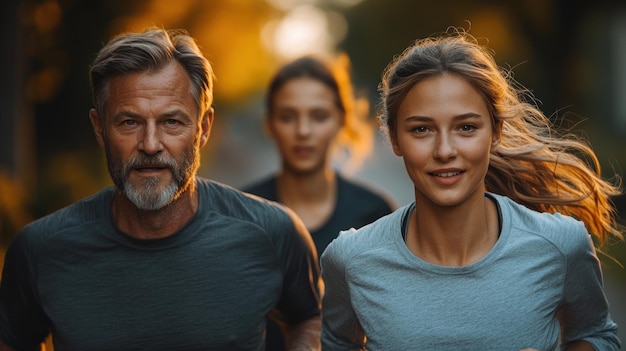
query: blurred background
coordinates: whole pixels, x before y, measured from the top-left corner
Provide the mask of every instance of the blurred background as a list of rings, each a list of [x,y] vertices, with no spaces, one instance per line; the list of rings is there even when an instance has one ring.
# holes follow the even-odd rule
[[[111,184],[103,154],[93,136],[88,117],[91,100],[87,71],[98,50],[111,36],[126,31],[139,31],[148,26],[187,29],[212,63],[217,77],[215,96],[216,119],[209,144],[203,150],[201,175],[239,188],[278,169],[278,159],[273,145],[262,131],[264,89],[274,71],[282,62],[307,53],[333,55],[344,52],[351,58],[351,71],[357,94],[370,100],[370,120],[374,124],[379,105],[377,87],[384,67],[416,39],[444,31],[450,26],[463,27],[477,37],[486,38],[501,67],[512,68],[516,79],[532,91],[542,110],[555,121],[589,138],[597,152],[606,178],[624,177],[626,166],[626,2],[622,0],[474,0],[470,1],[354,0],[4,0],[0,2],[0,42],[3,48],[0,64],[0,253],[22,225]],[[413,190],[401,162],[377,132],[375,149],[359,169],[342,170],[388,191],[401,206],[412,200]],[[601,258],[614,319],[621,325],[620,336],[626,344],[626,268],[626,249],[624,243],[609,246]],[[626,218],[626,197],[615,198],[623,224]]]

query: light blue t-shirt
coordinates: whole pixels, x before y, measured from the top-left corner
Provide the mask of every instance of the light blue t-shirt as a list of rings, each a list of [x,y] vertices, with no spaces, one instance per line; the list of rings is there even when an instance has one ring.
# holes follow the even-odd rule
[[[586,340],[598,350],[618,350],[621,344],[616,335],[617,326],[610,318],[607,301],[603,291],[601,270],[591,239],[582,222],[561,215],[534,212],[502,196],[487,194],[497,201],[502,220],[500,237],[488,254],[475,263],[460,267],[449,267],[432,264],[418,258],[408,249],[402,237],[402,221],[414,205],[408,205],[359,230],[345,231],[328,246],[321,258],[322,273],[325,283],[322,342],[324,350],[342,350],[366,348],[370,350],[482,350],[504,351],[531,348],[542,350],[554,350],[576,340]],[[564,329],[563,340],[559,336],[561,332],[557,312],[561,314]]]

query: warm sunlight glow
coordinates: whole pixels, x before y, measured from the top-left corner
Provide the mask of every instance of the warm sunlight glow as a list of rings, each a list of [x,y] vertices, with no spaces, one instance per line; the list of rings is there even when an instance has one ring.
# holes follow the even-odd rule
[[[323,0],[267,0],[265,1],[274,7],[274,8],[279,9],[284,11],[288,11],[296,7],[303,5],[315,5],[323,2]],[[343,7],[345,8],[354,6],[358,4],[364,0],[333,0],[331,5],[338,7]]]
[[[297,8],[288,13],[283,19],[277,22],[270,22],[264,30],[264,40],[268,46],[280,56],[289,58],[298,56],[315,51],[326,51],[329,45],[328,34],[326,31],[327,24],[326,17],[322,11],[317,8],[312,6],[305,5]]]
[[[265,45],[279,56],[285,59],[288,59],[303,55],[312,53],[325,54],[333,51],[335,44],[345,36],[345,19],[339,15],[328,14],[315,6],[305,5],[296,8],[289,12],[281,20],[268,23],[263,29],[262,36]]]

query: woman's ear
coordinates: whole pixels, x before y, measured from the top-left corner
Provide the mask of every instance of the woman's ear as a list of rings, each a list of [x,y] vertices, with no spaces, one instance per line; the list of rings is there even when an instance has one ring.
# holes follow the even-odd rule
[[[402,153],[400,148],[398,144],[396,139],[390,134],[389,136],[389,140],[391,144],[393,151],[396,156],[402,157]]]

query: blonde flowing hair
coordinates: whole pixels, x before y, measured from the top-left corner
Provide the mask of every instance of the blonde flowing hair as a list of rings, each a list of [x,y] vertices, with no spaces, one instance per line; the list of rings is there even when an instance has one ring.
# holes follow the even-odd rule
[[[382,97],[381,130],[391,139],[395,138],[397,109],[410,88],[423,79],[448,72],[460,75],[472,84],[484,98],[491,115],[494,130],[501,122],[502,134],[499,146],[492,150],[489,169],[484,181],[487,191],[507,196],[526,207],[540,212],[559,213],[571,216],[585,223],[587,229],[595,238],[594,242],[598,248],[604,246],[610,238],[623,239],[622,230],[616,220],[617,212],[611,198],[621,194],[619,178],[613,183],[602,178],[599,160],[586,140],[566,131],[561,131],[540,111],[529,92],[513,79],[511,72],[500,68],[496,63],[491,50],[479,44],[477,39],[462,29],[454,28],[439,36],[418,40],[392,61],[384,71],[382,83],[379,88]]]

